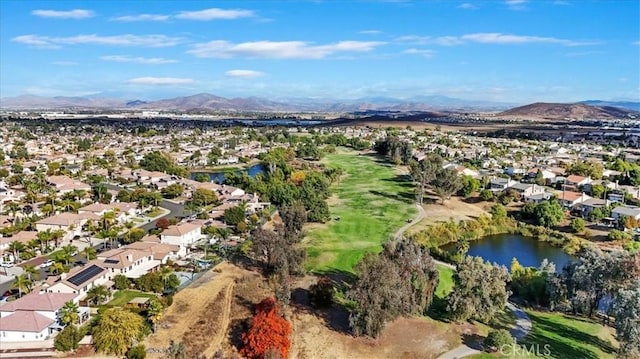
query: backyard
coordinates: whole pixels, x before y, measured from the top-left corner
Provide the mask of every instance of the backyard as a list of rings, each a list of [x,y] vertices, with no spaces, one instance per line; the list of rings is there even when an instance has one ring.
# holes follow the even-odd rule
[[[328,201],[332,220],[325,224],[313,224],[308,227],[308,233],[305,241],[308,255],[307,268],[314,272],[326,272],[337,271],[352,272],[355,265],[367,251],[379,252],[382,243],[416,214],[412,184],[407,176],[402,175],[391,165],[371,155],[358,153],[350,150],[341,150],[326,156],[322,161],[329,167],[340,167],[344,169],[344,174],[339,181],[332,185],[332,196]]]

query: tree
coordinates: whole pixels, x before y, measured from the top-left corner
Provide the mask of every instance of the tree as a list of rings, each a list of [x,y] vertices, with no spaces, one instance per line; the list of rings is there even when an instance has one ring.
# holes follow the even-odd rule
[[[486,338],[484,339],[483,344],[485,348],[489,348],[492,351],[498,350],[508,345],[512,345],[515,343],[514,339],[507,329],[499,329],[497,330],[491,330]]]
[[[139,344],[128,349],[125,355],[126,359],[145,359],[146,357],[146,349],[144,344]]]
[[[114,287],[118,290],[120,290],[129,289],[130,285],[129,279],[124,275],[120,274],[117,275],[113,277]]]
[[[534,183],[541,186],[545,184],[545,181],[544,176],[541,170],[539,169],[538,168],[534,181]]]
[[[156,222],[156,228],[163,229],[163,230],[168,228],[170,224],[168,219],[163,217],[163,218],[158,219]]]
[[[479,190],[481,185],[479,180],[471,176],[467,175],[463,175],[461,178],[461,187],[459,191],[458,192],[461,196],[466,197]]]
[[[147,318],[153,325],[153,332],[157,332],[157,323],[161,320],[163,313],[164,308],[161,303],[158,299],[154,298],[148,302],[147,313]]]
[[[547,228],[552,227],[556,225],[561,222],[564,218],[564,212],[560,204],[554,200],[549,201],[545,201],[537,204],[534,210],[534,216],[538,224]]]
[[[480,191],[480,198],[485,201],[489,201],[493,199],[494,197],[493,193],[492,191],[488,189],[483,189],[485,190]]]
[[[366,253],[363,259],[356,266],[358,278],[347,294],[348,298],[355,302],[355,307],[350,316],[349,321],[354,334],[376,337],[381,333],[386,323],[401,315],[416,314],[422,314],[430,306],[439,277],[435,264],[425,248],[408,239],[386,241],[381,254],[377,255]]]
[[[19,297],[22,297],[23,293],[28,292],[29,292],[33,283],[26,274],[20,274],[22,275],[15,276],[15,278],[12,287],[18,289],[19,293]]]
[[[178,197],[182,195],[184,191],[184,187],[181,183],[177,183],[169,185],[161,190],[161,194],[166,198],[170,198],[170,199]]]
[[[25,265],[23,268],[24,274],[26,274],[28,276],[29,280],[33,281],[33,280],[38,278],[39,274],[39,272],[34,265]]]
[[[95,248],[91,247],[92,246],[86,246],[82,251],[84,255],[87,262],[96,258],[97,254]]]
[[[443,161],[441,157],[437,155],[433,155],[425,158],[419,161],[409,161],[410,174],[417,186],[416,190],[418,203],[422,204],[423,202],[425,187],[434,180],[438,171],[442,166]]]
[[[454,287],[447,299],[447,310],[452,318],[457,321],[465,321],[469,319],[476,319],[486,323],[505,307],[508,298],[510,294],[507,288],[507,282],[511,281],[507,269],[503,266],[495,266],[485,262],[479,257],[466,256],[458,265],[457,271],[453,274]]]
[[[274,298],[266,298],[256,306],[256,312],[252,320],[250,329],[242,335],[243,346],[240,352],[243,356],[252,359],[261,359],[266,357],[267,352],[274,351],[278,353],[281,358],[287,358],[289,350],[291,345],[289,337],[291,330],[291,325],[278,312],[277,305]]]
[[[442,204],[460,189],[461,185],[460,178],[458,174],[454,168],[450,167],[444,169],[440,169],[437,173],[435,178],[431,181],[431,185],[434,191],[442,201]]]
[[[241,204],[236,206],[229,208],[224,211],[224,220],[226,224],[234,226],[241,222],[244,222],[246,213],[245,205]]]
[[[122,308],[117,307],[106,310],[101,316],[93,332],[93,340],[97,351],[102,353],[120,356],[124,355],[138,337],[141,331],[143,323],[143,318],[137,314]]]
[[[638,281],[628,289],[622,289],[618,291],[613,306],[613,312],[615,319],[615,325],[617,338],[620,343],[620,348],[618,354],[619,358],[631,359],[640,357],[640,281]]]
[[[581,218],[574,218],[571,222],[571,227],[574,233],[580,233],[584,231],[586,226],[586,225],[585,221]]]
[[[60,257],[64,259],[66,265],[70,265],[69,264],[75,253],[77,253],[78,249],[77,247],[71,244],[69,244],[62,247],[61,253]]]
[[[26,246],[21,242],[17,241],[14,241],[10,242],[8,247],[7,250],[11,252],[16,263],[20,262],[20,255],[26,248]]]
[[[67,326],[72,325],[78,322],[79,316],[79,308],[77,304],[71,301],[67,301],[60,310],[60,318],[63,324]]]
[[[66,270],[65,266],[60,262],[55,262],[50,268],[50,272],[53,274],[59,274],[65,272]]]
[[[208,182],[211,180],[210,176],[206,173],[196,173],[194,177],[194,180],[198,182]]]
[[[312,305],[317,308],[325,307],[329,307],[333,304],[334,296],[334,287],[332,282],[330,278],[326,277],[320,277],[316,284],[311,285],[309,289],[309,293]]]
[[[77,349],[82,336],[78,329],[75,325],[68,325],[55,337],[54,342],[54,348],[59,351],[64,352],[68,352]]]
[[[203,188],[199,188],[194,191],[192,197],[191,202],[195,205],[199,207],[210,205],[218,202],[218,198],[215,191]]]
[[[86,298],[89,302],[91,302],[95,305],[101,304],[107,301],[107,299],[111,296],[111,292],[107,287],[103,285],[98,285],[100,286],[95,286],[88,290]]]
[[[502,204],[496,203],[491,207],[490,212],[492,216],[493,221],[497,223],[504,221],[505,220],[507,216],[507,212],[505,208]]]
[[[141,228],[132,228],[127,231],[123,237],[123,241],[128,244],[140,241],[146,234],[145,230]]]

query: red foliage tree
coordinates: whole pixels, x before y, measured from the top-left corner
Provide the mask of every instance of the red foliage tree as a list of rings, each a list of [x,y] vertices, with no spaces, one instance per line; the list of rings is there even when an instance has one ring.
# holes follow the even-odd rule
[[[168,219],[164,218],[161,218],[156,221],[156,227],[162,229],[166,229],[169,227],[170,223]]]
[[[268,352],[277,352],[281,358],[287,358],[291,343],[289,337],[291,330],[291,325],[278,312],[276,302],[274,298],[266,298],[256,306],[256,312],[252,321],[251,327],[242,337],[244,345],[241,351],[242,356],[252,359],[263,359]]]

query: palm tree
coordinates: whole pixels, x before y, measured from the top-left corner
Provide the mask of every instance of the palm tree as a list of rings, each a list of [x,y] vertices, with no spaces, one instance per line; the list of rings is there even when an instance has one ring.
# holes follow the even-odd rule
[[[20,204],[12,201],[7,204],[6,205],[7,208],[12,217],[15,217],[16,214],[21,208]]]
[[[96,258],[96,251],[93,247],[89,246],[88,246],[83,249],[83,253],[85,256],[88,263],[91,260]]]
[[[107,211],[101,216],[100,220],[102,224],[102,228],[107,231],[109,228],[113,223],[115,221],[116,215],[114,211]]]
[[[70,199],[65,199],[61,201],[60,206],[65,212],[75,210],[75,201],[74,201]]]
[[[65,266],[60,262],[55,262],[51,267],[49,271],[55,275],[65,272]]]
[[[38,279],[39,273],[39,271],[32,265],[27,265],[23,267],[24,273],[28,276],[29,280],[33,281],[34,279]]]
[[[51,232],[52,234],[52,238],[50,239],[54,240],[55,244],[56,249],[57,248],[59,244],[59,240],[65,235],[65,232],[62,230],[56,230]]]
[[[39,231],[37,234],[36,240],[37,240],[40,246],[41,253],[45,253],[45,248],[48,247],[49,241],[53,239],[53,234],[50,229],[45,230],[47,231]]]
[[[24,274],[22,274],[18,276],[15,276],[15,279],[13,283],[13,288],[17,288],[19,292],[19,297],[22,297],[23,293],[26,292],[30,291],[31,286],[33,282]]]
[[[100,286],[95,286],[90,289],[87,293],[86,299],[96,305],[102,304],[104,302],[112,295],[109,289],[103,285],[98,285]]]
[[[14,263],[18,263],[20,259],[20,253],[26,249],[26,246],[22,243],[18,241],[13,241],[9,244],[8,249],[11,253],[12,252],[14,259]]]
[[[153,331],[156,332],[158,323],[161,319],[163,314],[163,307],[159,300],[154,298],[149,303],[147,309],[147,317],[153,325]]]
[[[72,244],[68,244],[62,248],[61,255],[60,255],[62,259],[64,259],[66,265],[70,265],[69,264],[70,261],[78,250],[78,248]]]
[[[55,208],[50,204],[46,203],[48,204],[43,205],[42,210],[41,208],[42,213],[46,216],[50,216],[51,215],[55,212]]]
[[[59,317],[61,321],[65,326],[68,325],[77,323],[79,318],[79,308],[77,304],[71,301],[67,301],[64,305],[60,310]]]

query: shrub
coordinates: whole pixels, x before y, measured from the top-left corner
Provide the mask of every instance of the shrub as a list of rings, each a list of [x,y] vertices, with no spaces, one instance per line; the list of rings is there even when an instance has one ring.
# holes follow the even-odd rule
[[[493,193],[491,190],[487,189],[480,191],[480,198],[485,201],[489,201],[493,199],[494,197]]]
[[[129,279],[125,276],[121,274],[117,274],[119,275],[114,276],[113,280],[115,288],[118,290],[122,290],[129,289],[130,287],[130,283]]]
[[[508,330],[502,329],[498,330],[492,330],[485,339],[483,343],[485,348],[491,351],[495,351],[506,345],[511,345],[515,342]]]
[[[571,227],[574,233],[579,233],[585,230],[586,225],[584,220],[581,218],[576,218],[571,221]]]
[[[291,324],[278,313],[275,298],[266,298],[256,306],[256,313],[252,321],[251,328],[242,337],[244,345],[241,350],[241,354],[246,357],[252,359],[265,358],[267,353],[276,352],[283,358],[287,357],[291,343],[289,337],[291,330]]]
[[[144,344],[142,344],[129,348],[125,355],[127,359],[142,359],[146,358],[146,350]]]
[[[310,287],[310,292],[311,302],[313,306],[317,308],[324,307],[328,307],[333,304],[333,300],[334,290],[333,285],[330,279],[326,277],[323,277],[318,280],[318,282]]]
[[[623,241],[631,239],[631,235],[629,233],[619,230],[612,230],[608,235],[608,239],[611,240],[615,241],[619,240],[623,240]]]
[[[54,341],[54,348],[59,351],[66,352],[74,350],[78,348],[78,344],[82,338],[80,333],[76,326],[72,325],[68,325],[57,335]]]

